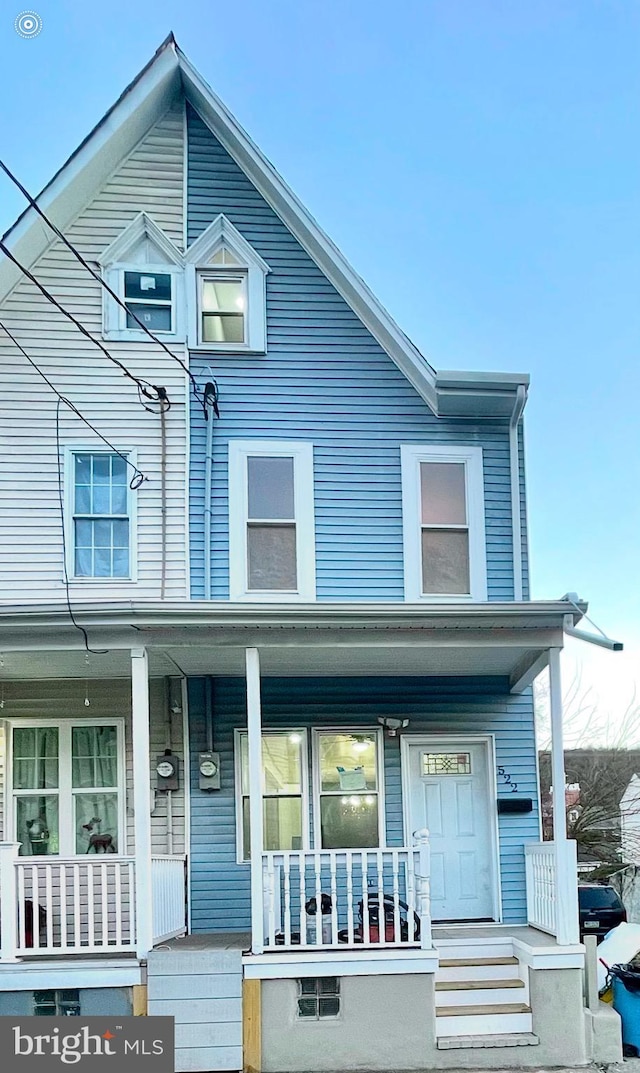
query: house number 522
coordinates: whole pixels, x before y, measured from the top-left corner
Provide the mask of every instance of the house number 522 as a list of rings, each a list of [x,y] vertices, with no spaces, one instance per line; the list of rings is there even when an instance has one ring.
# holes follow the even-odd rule
[[[518,789],[517,783],[513,782],[510,774],[505,771],[504,767],[500,766],[497,769],[498,777],[502,777],[505,785],[511,787],[511,792],[516,793]]]

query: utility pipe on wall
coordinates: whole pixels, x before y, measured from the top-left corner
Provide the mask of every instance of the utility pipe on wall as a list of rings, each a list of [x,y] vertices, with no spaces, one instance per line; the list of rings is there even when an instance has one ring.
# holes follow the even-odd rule
[[[211,369],[207,368],[207,372],[211,379],[205,384],[204,393],[205,414],[206,422],[204,487],[204,582],[204,599],[211,600],[211,540],[212,508],[211,501],[213,458],[213,415],[219,417],[217,384],[212,375]]]
[[[522,385],[518,385],[514,407],[510,420],[509,433],[512,523],[513,549],[514,600],[522,602],[523,596],[522,536],[520,487],[519,430],[519,425],[526,401],[526,388]]]

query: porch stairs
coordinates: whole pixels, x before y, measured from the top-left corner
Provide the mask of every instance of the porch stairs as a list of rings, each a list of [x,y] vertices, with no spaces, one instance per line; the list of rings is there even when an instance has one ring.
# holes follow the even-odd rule
[[[242,952],[240,946],[236,949],[212,948],[210,941],[216,937],[195,935],[172,941],[150,951],[147,963],[148,1015],[169,1015],[175,1017],[175,1073],[198,1073],[202,1071],[236,1071],[242,1069]]]
[[[448,940],[436,941],[440,956],[440,965],[435,977],[436,1037],[438,1049],[495,1048],[536,1045],[539,1041],[532,1031],[532,1014],[529,1002],[528,971],[513,954],[513,947],[510,942],[486,944],[461,943]]]

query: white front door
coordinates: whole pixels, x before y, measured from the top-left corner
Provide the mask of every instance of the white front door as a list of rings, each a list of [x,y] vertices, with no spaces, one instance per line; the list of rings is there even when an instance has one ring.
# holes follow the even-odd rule
[[[425,827],[429,829],[431,852],[431,912],[433,921],[494,919],[495,857],[489,786],[489,757],[487,743],[440,739],[411,743],[407,737],[405,741],[407,772],[405,778],[405,791],[408,795],[408,843],[414,832]]]

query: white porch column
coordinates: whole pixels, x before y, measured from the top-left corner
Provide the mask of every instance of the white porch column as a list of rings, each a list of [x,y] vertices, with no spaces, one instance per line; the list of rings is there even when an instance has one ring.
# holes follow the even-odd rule
[[[565,791],[566,779],[564,766],[563,712],[560,665],[560,648],[551,648],[549,653],[550,708],[551,724],[551,764],[552,770],[554,847],[556,882],[556,936],[559,943],[565,945],[579,942],[576,854],[575,842],[567,840]]]
[[[131,649],[133,767],[133,778],[135,851],[135,892],[136,950],[138,958],[145,958],[153,944],[153,917],[151,867],[151,821],[149,698],[148,660],[146,648]]]
[[[246,649],[247,718],[249,800],[251,858],[250,862],[251,874],[251,896],[252,952],[257,955],[264,951],[264,916],[263,865],[262,860],[264,839],[263,824],[262,781],[261,705],[260,690],[260,665],[258,648]]]
[[[0,962],[17,961],[16,952],[18,936],[16,873],[15,863],[18,857],[20,842],[0,842],[0,913],[1,933]],[[34,931],[38,926],[38,920],[34,917]]]

